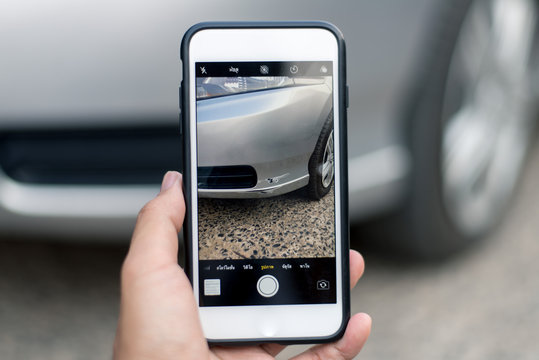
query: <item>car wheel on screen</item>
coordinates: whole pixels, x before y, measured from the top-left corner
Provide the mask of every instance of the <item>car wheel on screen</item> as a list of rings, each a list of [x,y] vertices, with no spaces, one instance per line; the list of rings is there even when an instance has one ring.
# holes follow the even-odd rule
[[[331,111],[323,127],[313,153],[310,158],[308,166],[309,176],[309,182],[307,186],[307,191],[310,198],[318,200],[325,196],[330,190],[333,184],[334,178],[334,149],[333,126],[333,111]]]
[[[468,0],[451,2],[444,23],[427,61],[422,83],[415,93],[410,119],[405,132],[412,157],[412,171],[409,194],[400,220],[404,231],[398,234],[399,239],[391,240],[399,247],[423,258],[438,258],[446,256],[485,236],[501,221],[519,177],[531,141],[537,113],[535,108],[531,80],[537,74],[538,6],[533,0]]]

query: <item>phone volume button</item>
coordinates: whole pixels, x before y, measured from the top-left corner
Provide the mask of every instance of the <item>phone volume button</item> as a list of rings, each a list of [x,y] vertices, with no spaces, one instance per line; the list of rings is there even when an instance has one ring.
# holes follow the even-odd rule
[[[183,109],[183,98],[182,94],[183,84],[183,80],[182,80],[179,87],[179,107],[181,112]]]
[[[183,98],[182,94],[183,84],[183,80],[182,80],[179,87],[179,130],[180,136],[183,136],[183,116],[182,118],[183,112]]]

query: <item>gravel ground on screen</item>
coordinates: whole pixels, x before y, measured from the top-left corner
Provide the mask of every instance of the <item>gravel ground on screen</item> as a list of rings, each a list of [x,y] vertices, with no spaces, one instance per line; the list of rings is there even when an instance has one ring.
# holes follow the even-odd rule
[[[318,201],[311,200],[303,189],[273,198],[253,199],[199,199],[199,256],[200,260],[222,259],[297,258],[333,257],[335,253],[334,214],[334,190]]]

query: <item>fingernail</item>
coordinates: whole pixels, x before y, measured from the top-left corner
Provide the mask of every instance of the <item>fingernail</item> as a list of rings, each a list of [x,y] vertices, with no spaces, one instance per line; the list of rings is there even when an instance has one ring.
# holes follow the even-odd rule
[[[172,187],[174,184],[179,178],[179,173],[175,171],[168,171],[165,175],[162,182],[161,188],[161,192],[165,191]]]

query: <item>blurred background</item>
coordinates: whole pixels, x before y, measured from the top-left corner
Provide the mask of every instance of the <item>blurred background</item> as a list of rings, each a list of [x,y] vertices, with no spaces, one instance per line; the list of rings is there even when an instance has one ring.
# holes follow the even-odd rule
[[[394,0],[330,2],[324,1],[274,1],[265,5],[247,1],[125,1],[5,0],[0,3],[0,358],[5,359],[109,359],[115,330],[119,297],[119,272],[138,210],[157,193],[162,175],[169,169],[181,170],[178,107],[178,86],[181,79],[178,49],[182,34],[195,22],[213,20],[327,20],[342,29],[347,45],[347,80],[351,91],[348,126],[351,245],[366,256],[367,271],[352,295],[353,311],[369,312],[374,318],[373,332],[360,358],[365,359],[536,359],[539,351],[535,338],[539,330],[538,242],[539,178],[539,147],[536,140],[539,97],[539,4],[532,0]],[[301,351],[302,347],[290,347],[281,357]]]

